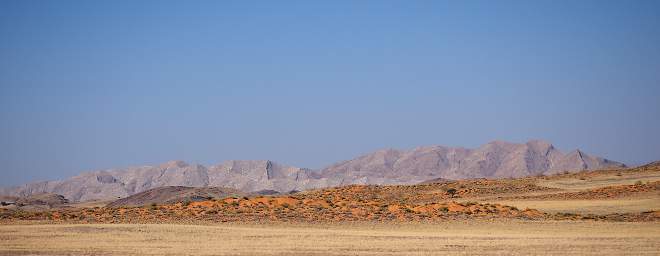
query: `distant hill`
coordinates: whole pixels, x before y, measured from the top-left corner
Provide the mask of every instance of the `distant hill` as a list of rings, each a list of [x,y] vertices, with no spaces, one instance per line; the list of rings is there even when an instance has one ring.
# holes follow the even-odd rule
[[[54,208],[66,206],[69,202],[64,196],[52,193],[38,193],[22,197],[8,196],[0,196],[0,207],[32,211],[37,211]]]
[[[181,161],[171,161],[158,166],[146,166],[88,172],[64,180],[32,183],[20,186],[0,189],[0,195],[17,196],[23,197],[39,193],[54,193],[62,195],[72,201],[105,200],[120,197],[124,198],[151,189],[168,186],[203,187],[225,187],[247,192],[267,191],[284,193],[326,187],[354,184],[414,184],[433,179],[495,178],[510,177],[521,177],[533,175],[546,175],[566,171],[576,172],[584,170],[604,169],[625,167],[624,164],[606,159],[589,155],[579,150],[563,153],[547,142],[535,140],[520,144],[497,141],[486,144],[476,149],[469,149],[457,147],[433,146],[420,147],[410,150],[385,149],[335,164],[320,170],[313,170],[284,165],[268,160],[234,160],[208,167],[196,164],[192,165]]]
[[[177,186],[167,186],[152,189],[124,198],[119,199],[107,205],[107,207],[134,206],[141,206],[153,204],[170,204],[182,202],[187,202],[204,201],[214,199],[220,199],[231,196],[243,196],[247,194],[234,189],[214,187],[204,187],[200,188]]]

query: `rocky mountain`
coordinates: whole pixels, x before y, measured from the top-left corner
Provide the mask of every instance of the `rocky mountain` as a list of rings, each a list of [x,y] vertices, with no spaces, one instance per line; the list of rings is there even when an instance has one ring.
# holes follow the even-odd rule
[[[169,186],[204,187],[227,187],[247,192],[266,191],[270,190],[284,192],[352,184],[413,184],[437,178],[449,179],[519,177],[533,175],[546,175],[566,171],[576,171],[625,167],[623,164],[598,157],[590,156],[578,150],[566,153],[562,153],[549,143],[535,140],[522,144],[495,141],[474,149],[433,146],[420,147],[410,150],[399,150],[389,149],[377,151],[354,159],[335,164],[321,170],[313,170],[283,165],[267,160],[227,161],[218,165],[206,167],[198,164],[190,164],[180,161],[173,161],[157,166],[146,166],[88,172],[65,180],[40,182],[9,188],[0,189],[0,195],[25,196],[40,193],[54,193],[62,195],[72,201],[104,200],[122,198],[155,188]]]
[[[322,170],[321,177],[329,178],[329,184],[411,184],[433,179],[500,178],[519,177],[539,175],[548,175],[566,171],[576,172],[576,171],[625,167],[624,164],[598,157],[591,156],[577,150],[565,154],[558,150],[550,143],[538,140],[533,140],[523,144],[519,144],[497,141],[486,144],[476,149],[457,148],[440,146],[432,146],[420,147],[410,150],[385,149],[350,160],[333,165]]]
[[[322,187],[326,186],[314,171],[310,170],[287,166],[265,160],[255,160],[251,161],[229,161],[213,166],[207,167],[197,164],[189,164],[182,161],[171,161],[158,166],[147,166],[97,171],[85,173],[60,181],[49,181],[26,184],[16,187],[0,189],[0,195],[25,196],[45,192],[59,194],[74,202],[94,200],[104,200],[122,198],[155,188],[169,186],[204,187],[226,187],[248,192],[263,190],[290,191]]]

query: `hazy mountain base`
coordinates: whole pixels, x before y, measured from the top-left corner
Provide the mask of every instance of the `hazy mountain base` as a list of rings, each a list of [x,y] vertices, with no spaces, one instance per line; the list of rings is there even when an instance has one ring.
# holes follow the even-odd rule
[[[271,191],[288,192],[354,184],[414,184],[432,179],[498,178],[549,175],[567,170],[574,171],[614,168],[622,168],[623,164],[602,158],[590,156],[578,150],[565,154],[554,148],[551,144],[541,141],[531,141],[524,144],[517,144],[502,142],[492,142],[475,149],[455,148],[439,146],[421,147],[406,151],[388,149],[379,151],[333,165],[319,171],[282,165],[271,161],[228,161],[215,166],[190,165],[180,161],[169,162],[159,166],[148,166],[86,173],[61,181],[51,181],[28,184],[17,187],[0,189],[0,195],[27,196],[39,193],[54,193],[62,195],[73,202],[122,198],[154,188],[166,186],[211,187],[224,187],[236,189],[246,192]]]

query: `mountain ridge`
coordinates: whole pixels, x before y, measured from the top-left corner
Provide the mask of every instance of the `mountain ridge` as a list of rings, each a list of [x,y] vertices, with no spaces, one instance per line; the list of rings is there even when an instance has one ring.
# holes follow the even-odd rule
[[[339,162],[318,170],[289,166],[269,160],[229,160],[209,167],[198,164],[190,164],[180,160],[167,162],[159,165],[132,167],[86,172],[63,180],[36,182],[8,188],[0,188],[0,195],[27,196],[39,193],[58,193],[73,201],[100,200],[122,198],[155,188],[169,186],[204,187],[225,187],[248,192],[267,190],[286,192],[355,184],[415,184],[434,179],[499,178],[509,178],[539,175],[548,175],[566,171],[577,171],[625,167],[624,164],[599,157],[591,156],[579,150],[575,150],[564,153],[558,150],[550,143],[540,140],[531,140],[525,143],[513,143],[502,141],[493,141],[474,149],[436,145],[416,147],[408,150],[382,149],[348,160]]]

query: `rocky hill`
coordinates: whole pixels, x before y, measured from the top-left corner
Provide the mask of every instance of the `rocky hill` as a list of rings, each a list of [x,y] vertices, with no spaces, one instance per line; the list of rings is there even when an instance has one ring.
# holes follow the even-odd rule
[[[27,196],[23,197],[7,196],[0,196],[0,208],[13,209],[18,209],[24,211],[39,211],[66,206],[70,202],[64,196],[52,193],[37,193]]]
[[[190,202],[203,201],[217,199],[222,199],[231,196],[243,196],[247,194],[234,189],[214,187],[201,187],[201,188],[177,186],[167,186],[152,189],[124,198],[114,201],[106,206],[109,207],[143,206],[153,204],[171,204],[183,202]]]
[[[157,166],[146,166],[88,172],[65,180],[40,182],[14,187],[0,189],[0,195],[19,196],[23,197],[40,193],[54,193],[62,195],[73,202],[122,198],[155,188],[167,186],[208,187],[227,187],[247,192],[266,191],[286,192],[353,184],[413,184],[438,178],[447,179],[519,177],[527,176],[553,174],[557,172],[615,168],[624,167],[622,163],[588,155],[578,150],[567,153],[562,153],[547,142],[535,141],[519,144],[495,141],[484,145],[476,149],[456,148],[440,146],[421,147],[410,150],[382,150],[353,159],[335,164],[321,170],[312,170],[279,164],[269,160],[229,161],[209,167],[177,161],[173,161]]]

